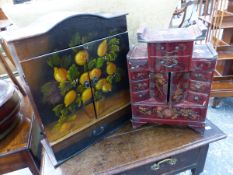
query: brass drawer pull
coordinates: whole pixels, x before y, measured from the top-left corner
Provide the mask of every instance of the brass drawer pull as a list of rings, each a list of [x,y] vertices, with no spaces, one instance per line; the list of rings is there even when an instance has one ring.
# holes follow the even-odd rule
[[[175,59],[171,60],[172,61],[168,60],[170,61],[161,60],[160,63],[161,65],[168,68],[172,68],[175,67],[178,63],[179,62]]]
[[[175,158],[168,158],[170,159],[165,159],[161,161],[159,161],[159,162],[154,164],[151,166],[151,170],[156,171],[160,169],[160,165],[166,163],[172,166],[176,164],[177,163],[177,159]]]

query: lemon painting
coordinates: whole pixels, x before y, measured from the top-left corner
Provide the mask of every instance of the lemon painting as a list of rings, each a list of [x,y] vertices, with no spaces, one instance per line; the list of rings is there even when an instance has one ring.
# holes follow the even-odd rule
[[[45,71],[46,76],[42,77],[43,84],[40,88],[40,98],[43,98],[39,109],[49,111],[42,120],[46,124],[45,128],[49,141],[54,141],[58,140],[62,137],[78,131],[95,123],[107,117],[112,113],[119,110],[130,103],[129,96],[126,61],[126,55],[128,47],[128,39],[127,34],[123,34],[101,39],[93,42],[88,42],[81,45],[74,45],[75,41],[72,41],[69,49],[58,51],[47,55],[39,59],[41,63],[36,63],[37,67]],[[74,37],[80,34],[76,33]]]

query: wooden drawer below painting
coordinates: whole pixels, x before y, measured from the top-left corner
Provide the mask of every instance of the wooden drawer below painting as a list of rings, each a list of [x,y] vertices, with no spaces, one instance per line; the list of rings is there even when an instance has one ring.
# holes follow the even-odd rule
[[[147,164],[124,172],[123,173],[119,173],[119,175],[140,175],[144,174],[149,175],[160,175],[164,173],[165,175],[175,174],[182,171],[186,169],[191,169],[195,168],[198,164],[199,163],[198,160],[201,152],[200,149],[202,148],[198,148],[188,151],[172,156],[167,157],[163,159],[156,161],[152,163]]]

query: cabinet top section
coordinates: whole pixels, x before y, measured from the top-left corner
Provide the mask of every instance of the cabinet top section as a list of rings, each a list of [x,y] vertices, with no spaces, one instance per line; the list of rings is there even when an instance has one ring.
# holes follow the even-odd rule
[[[193,54],[192,58],[195,59],[195,58],[198,59],[196,58],[212,59],[216,59],[218,54],[217,53],[215,49],[214,49],[212,44],[210,43],[206,43],[208,44],[198,44],[194,45]]]
[[[186,28],[172,28],[161,30],[153,30],[142,27],[142,28],[139,29],[137,33],[137,37],[139,42],[150,43],[161,43],[174,42],[193,41],[198,37],[198,35],[194,30],[192,27]]]
[[[82,13],[63,11],[65,12],[56,12],[50,13],[41,17],[34,22],[29,25],[22,28],[17,29],[13,31],[7,31],[3,33],[3,38],[9,42],[11,41],[20,40],[33,37],[44,34],[48,32],[61,23],[66,20],[74,18],[87,18],[92,17],[106,19],[110,19],[125,16],[128,14],[126,13]],[[82,26],[79,27],[82,28]],[[87,22],[88,24],[88,19]]]
[[[7,42],[13,55],[21,61],[25,61],[29,59],[33,59],[50,54],[56,54],[65,50],[70,50],[68,49],[77,50],[79,46],[79,48],[85,48],[88,44],[111,37],[125,33],[127,33],[126,14],[124,13],[113,13],[115,14],[99,13],[88,14],[86,13],[73,13],[59,12],[49,14],[42,17],[29,26],[5,34],[3,37]]]
[[[141,44],[141,45],[134,46],[128,53],[127,55],[127,59],[148,59],[148,57],[147,46],[145,44]]]

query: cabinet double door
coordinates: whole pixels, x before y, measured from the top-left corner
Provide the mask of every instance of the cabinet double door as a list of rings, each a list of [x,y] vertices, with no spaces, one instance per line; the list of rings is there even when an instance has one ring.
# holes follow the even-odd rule
[[[173,119],[190,120],[204,121],[208,102],[210,87],[211,86],[210,82],[206,81],[206,73],[198,72],[177,72],[161,73],[149,72],[147,78],[135,81],[131,81],[131,88],[132,106],[133,116],[141,118],[160,118]]]

